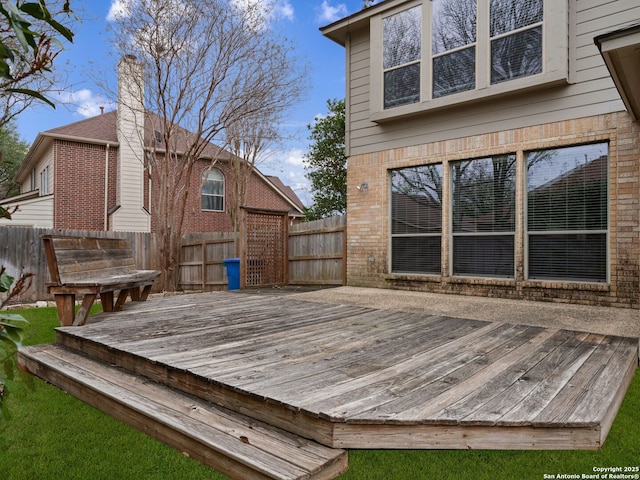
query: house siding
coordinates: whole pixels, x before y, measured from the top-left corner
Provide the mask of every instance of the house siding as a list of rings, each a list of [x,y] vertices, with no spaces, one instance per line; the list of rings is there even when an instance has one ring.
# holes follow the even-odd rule
[[[629,25],[631,19],[640,19],[640,4],[634,0],[620,0],[604,3],[580,0],[571,2],[571,16],[576,21],[568,31],[575,32],[575,38],[571,38],[569,55],[572,84],[540,90],[495,97],[486,102],[460,105],[391,122],[376,124],[370,120],[371,66],[369,53],[371,41],[370,29],[360,29],[350,34],[348,67],[348,111],[351,124],[348,130],[349,155],[358,155],[382,150],[439,141],[450,137],[452,131],[464,135],[479,135],[511,128],[518,128],[625,110],[621,99],[593,41],[595,36]]]

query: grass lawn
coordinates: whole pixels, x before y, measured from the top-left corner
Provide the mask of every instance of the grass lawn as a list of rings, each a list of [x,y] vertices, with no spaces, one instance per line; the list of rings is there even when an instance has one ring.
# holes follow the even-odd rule
[[[0,428],[0,480],[117,480],[221,479],[225,477],[155,440],[119,422],[53,387],[27,375],[22,375],[7,383],[9,393],[6,400],[11,417]],[[636,467],[640,465],[640,373],[636,373],[630,388],[602,450],[596,451],[375,451],[353,450],[349,452],[349,471],[340,478],[346,480],[481,479],[543,479],[555,475],[578,475],[570,478],[588,478],[597,467]],[[55,308],[46,308],[20,311],[33,324],[26,345],[54,341],[54,328],[57,324]],[[631,478],[639,478],[637,470],[630,473]]]

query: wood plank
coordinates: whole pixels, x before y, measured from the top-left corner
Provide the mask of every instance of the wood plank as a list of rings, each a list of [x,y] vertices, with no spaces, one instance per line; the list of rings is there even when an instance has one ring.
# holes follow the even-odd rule
[[[146,432],[175,447],[183,449],[192,456],[234,478],[273,478],[286,479],[311,478],[326,479],[335,477],[347,469],[346,452],[328,448],[274,428],[233,412],[213,406],[196,398],[177,393],[156,383],[88,359],[55,346],[28,347],[21,354],[21,361],[40,376],[77,396],[88,403]]]
[[[222,292],[152,299],[151,304],[134,305],[109,320],[78,330],[59,328],[62,343],[172,386],[330,445],[353,448],[506,448],[600,448],[637,365],[637,340],[527,326],[502,324],[297,300],[293,297],[263,296],[245,293]],[[584,418],[570,418],[582,407]],[[601,419],[589,414],[601,412]]]

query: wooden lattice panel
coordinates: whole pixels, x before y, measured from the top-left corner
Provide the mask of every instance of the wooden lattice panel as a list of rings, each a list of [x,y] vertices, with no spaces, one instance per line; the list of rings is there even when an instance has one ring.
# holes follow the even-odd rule
[[[246,286],[278,285],[286,283],[285,274],[286,244],[287,240],[286,231],[286,216],[279,214],[271,214],[247,212],[245,275]]]

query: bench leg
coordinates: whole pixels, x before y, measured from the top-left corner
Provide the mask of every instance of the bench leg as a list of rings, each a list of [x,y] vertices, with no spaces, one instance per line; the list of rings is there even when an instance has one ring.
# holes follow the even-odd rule
[[[74,324],[75,312],[75,294],[56,294],[55,298],[59,319],[61,326],[71,326]]]
[[[113,291],[108,291],[110,292],[104,292],[100,293],[102,308],[104,312],[112,312],[113,310]]]
[[[89,313],[92,306],[96,298],[97,294],[85,294],[83,300],[82,304],[80,308],[75,316],[75,320],[73,322],[73,326],[81,326],[85,324]]]
[[[118,311],[121,310],[129,294],[129,289],[122,289],[119,293],[117,300],[114,307],[114,311]]]
[[[152,285],[146,285],[140,288],[136,287],[131,289],[131,297],[133,301],[146,301],[148,297],[152,287]]]

